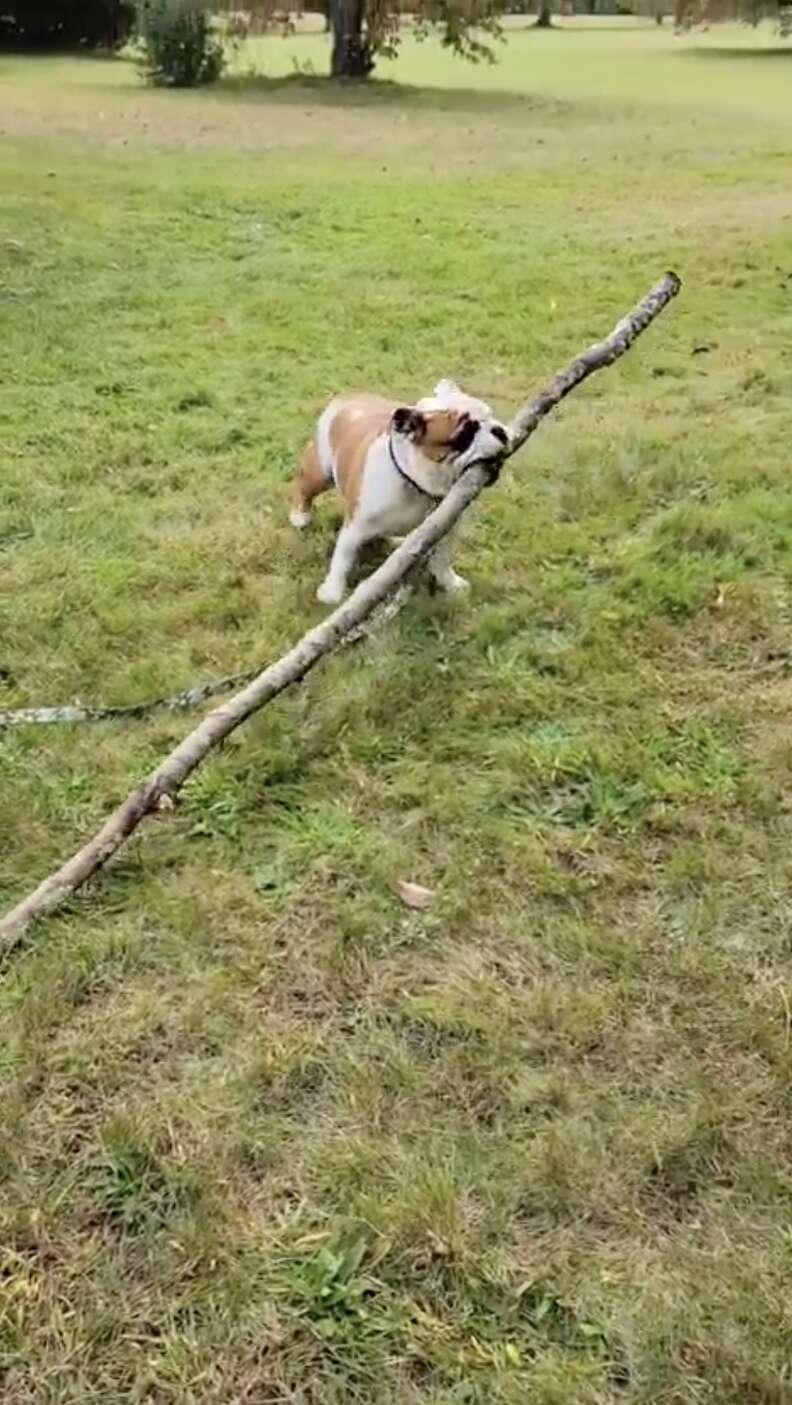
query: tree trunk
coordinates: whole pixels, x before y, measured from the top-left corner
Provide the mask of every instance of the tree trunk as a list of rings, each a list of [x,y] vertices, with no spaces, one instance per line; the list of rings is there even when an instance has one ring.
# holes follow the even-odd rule
[[[552,0],[540,0],[540,2],[535,27],[542,28],[552,28]]]
[[[364,0],[330,0],[330,11],[333,35],[333,46],[331,62],[331,76],[338,79],[366,80],[374,66],[369,45],[364,32]]]

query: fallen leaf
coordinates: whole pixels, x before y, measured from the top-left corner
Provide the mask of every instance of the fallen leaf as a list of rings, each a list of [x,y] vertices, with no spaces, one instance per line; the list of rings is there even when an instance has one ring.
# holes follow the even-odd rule
[[[716,593],[713,600],[713,608],[720,610],[724,607],[726,596],[724,585],[719,584],[716,588]]]
[[[434,898],[434,892],[426,887],[404,880],[397,880],[393,888],[405,905],[415,910],[425,910],[430,906]]]

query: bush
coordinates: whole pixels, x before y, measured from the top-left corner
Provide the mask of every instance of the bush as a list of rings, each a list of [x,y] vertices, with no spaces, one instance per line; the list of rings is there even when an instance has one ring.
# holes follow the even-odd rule
[[[156,84],[183,87],[191,87],[216,81],[222,72],[224,61],[223,47],[209,14],[201,0],[140,0],[138,30],[143,47],[142,68],[148,80]]]

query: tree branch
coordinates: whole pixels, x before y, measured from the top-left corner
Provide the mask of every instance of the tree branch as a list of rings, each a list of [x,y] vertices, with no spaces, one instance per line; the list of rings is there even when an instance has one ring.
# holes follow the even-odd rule
[[[179,791],[186,780],[214,747],[286,688],[302,679],[315,664],[357,628],[444,536],[492,478],[492,462],[470,465],[440,504],[340,606],[309,632],[286,654],[263,671],[231,699],[211,712],[128,796],[93,837],[59,869],[48,877],[0,921],[0,946],[18,939],[34,921],[61,905],[110,859],[146,816]],[[502,459],[511,456],[535,430],[542,419],[580,383],[620,357],[680,290],[680,279],[668,272],[636,308],[619,322],[609,337],[588,349],[555,376],[548,387],[519,411],[509,428],[510,440]]]

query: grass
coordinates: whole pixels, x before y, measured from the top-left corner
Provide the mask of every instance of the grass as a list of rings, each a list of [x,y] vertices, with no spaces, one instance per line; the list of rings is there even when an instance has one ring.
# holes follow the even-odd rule
[[[297,57],[325,63],[319,36],[261,45],[271,77],[195,95],[144,91],[129,64],[79,59],[1,58],[0,281],[4,383],[0,409],[0,670],[3,704],[132,699],[275,656],[321,613],[313,600],[338,517],[328,503],[313,534],[297,539],[285,522],[284,493],[297,450],[323,397],[361,383],[416,394],[448,372],[508,409],[621,314],[667,265],[684,275],[685,295],[624,361],[572,398],[469,517],[458,556],[474,587],[465,603],[420,599],[371,645],[345,654],[239,733],[92,888],[6,959],[0,991],[0,1386],[4,1405],[109,1405],[120,1401],[412,1405],[781,1405],[791,1399],[790,892],[790,576],[789,415],[792,276],[789,88],[784,63],[720,52],[744,43],[735,30],[684,42],[647,28],[512,35],[499,68],[467,70],[434,50],[408,47],[392,84],[350,95],[275,78]],[[7,905],[72,849],[188,725],[167,717],[123,728],[19,730],[0,741],[0,896]],[[400,877],[437,889],[429,911],[409,913],[391,892]]]

